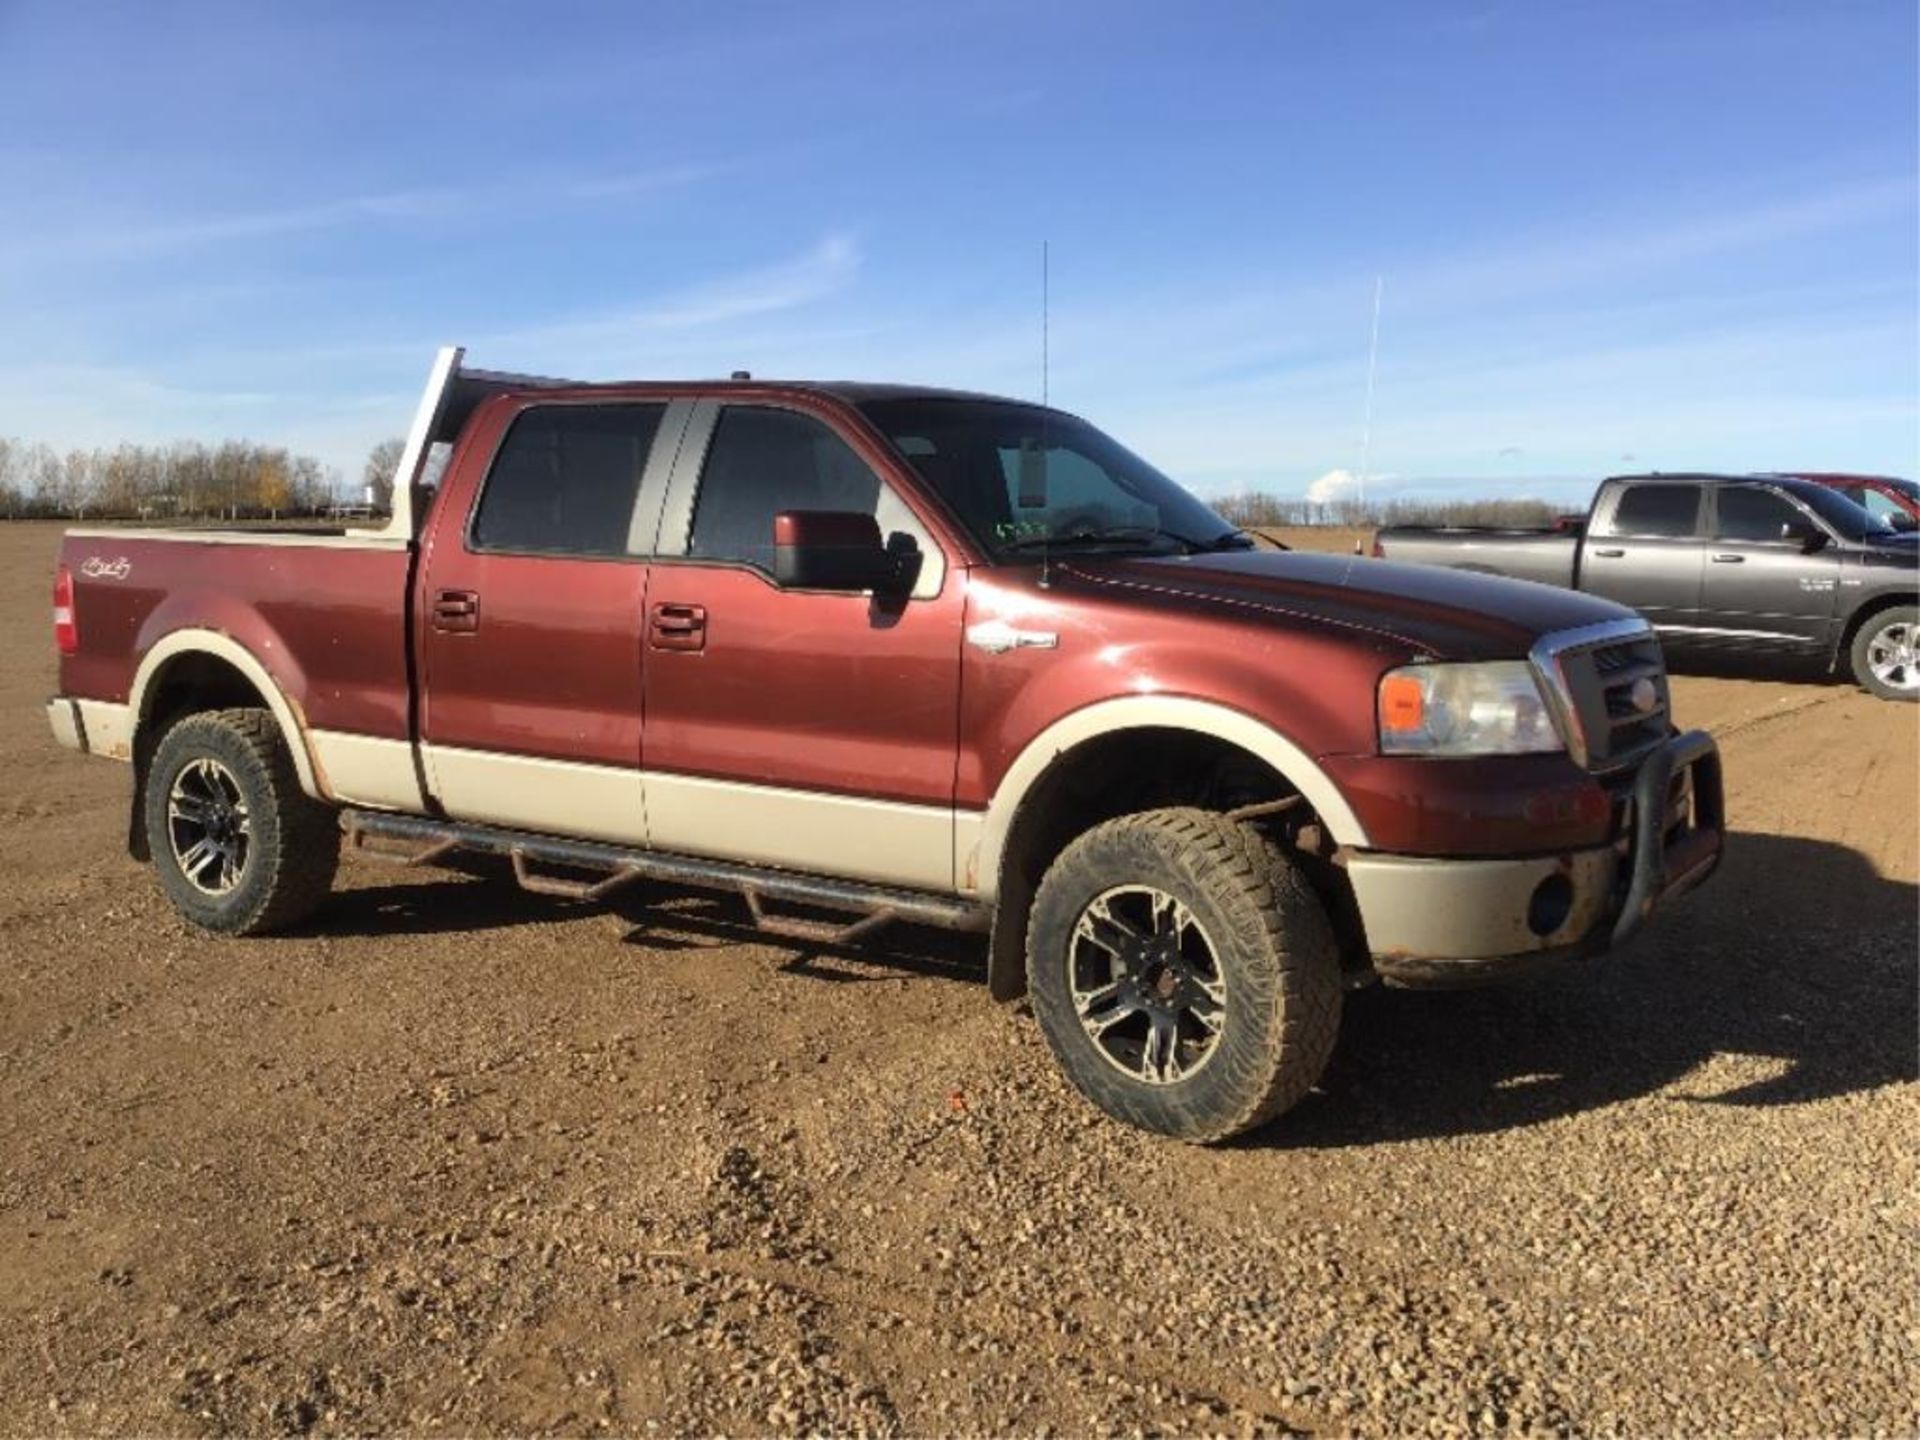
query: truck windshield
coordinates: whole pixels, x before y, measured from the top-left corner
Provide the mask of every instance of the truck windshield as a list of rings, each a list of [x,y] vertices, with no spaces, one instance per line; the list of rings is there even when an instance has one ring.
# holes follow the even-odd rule
[[[924,398],[868,400],[861,408],[990,555],[998,561],[1038,560],[1044,551],[1162,553],[1252,548],[1252,541],[1163,474],[1084,421],[1046,408],[1009,402]]]

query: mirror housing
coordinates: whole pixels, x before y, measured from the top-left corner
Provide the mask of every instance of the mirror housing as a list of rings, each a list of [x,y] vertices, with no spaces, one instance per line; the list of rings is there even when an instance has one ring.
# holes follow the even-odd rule
[[[900,557],[889,551],[883,542],[876,518],[868,513],[832,511],[786,511],[774,517],[774,580],[782,588],[851,592],[890,592],[899,588],[903,568]]]
[[[1785,522],[1781,528],[1781,540],[1796,545],[1804,553],[1812,553],[1821,549],[1828,543],[1829,536],[1822,528],[1805,520]]]

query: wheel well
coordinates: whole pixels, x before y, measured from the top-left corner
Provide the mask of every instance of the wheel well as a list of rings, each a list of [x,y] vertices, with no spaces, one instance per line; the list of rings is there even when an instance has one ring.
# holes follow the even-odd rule
[[[1027,917],[1041,878],[1063,849],[1091,827],[1122,815],[1182,804],[1222,812],[1293,799],[1289,807],[1249,821],[1292,851],[1324,900],[1346,953],[1349,926],[1358,927],[1357,909],[1343,875],[1323,857],[1333,848],[1319,819],[1292,783],[1258,756],[1218,737],[1176,728],[1144,727],[1111,732],[1085,741],[1057,756],[1019,803],[1002,851],[989,963],[989,988],[995,999],[1013,1000],[1026,991],[1025,954]]]
[[[133,790],[129,821],[128,850],[133,857],[142,861],[151,859],[145,834],[144,799],[147,769],[161,738],[180,720],[193,714],[228,708],[270,708],[266,698],[238,667],[220,657],[203,652],[185,652],[167,661],[150,682],[135,721],[133,748]]]
[[[1916,606],[1915,596],[1895,593],[1880,596],[1865,602],[1850,618],[1835,651],[1832,663],[1835,669],[1850,662],[1851,649],[1860,632],[1873,617],[1889,609]]]

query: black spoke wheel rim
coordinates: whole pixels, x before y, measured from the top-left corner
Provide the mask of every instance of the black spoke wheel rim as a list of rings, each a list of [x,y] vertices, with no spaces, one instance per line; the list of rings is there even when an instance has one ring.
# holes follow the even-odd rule
[[[1185,903],[1163,890],[1144,884],[1109,888],[1087,904],[1073,929],[1068,956],[1070,994],[1081,1026],[1103,1058],[1136,1081],[1160,1087],[1185,1081],[1203,1069],[1217,1052],[1226,1017],[1227,987],[1214,945]]]
[[[175,776],[169,791],[167,810],[168,833],[173,856],[180,873],[195,888],[208,896],[221,897],[233,892],[244,874],[250,848],[250,816],[241,787],[232,772],[215,758],[203,757],[188,761]]]

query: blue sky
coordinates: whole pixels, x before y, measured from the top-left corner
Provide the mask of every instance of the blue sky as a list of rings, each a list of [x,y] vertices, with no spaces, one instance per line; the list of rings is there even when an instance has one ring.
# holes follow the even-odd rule
[[[1385,281],[1370,463],[1376,493],[1585,493],[1593,477],[1626,468],[1920,469],[1915,5],[1888,3],[1010,3],[725,5],[129,4],[0,1],[0,432],[64,445],[238,435],[307,449],[354,477],[369,444],[403,428],[435,344],[459,341],[476,364],[602,379],[728,372],[913,380],[1039,394],[1039,245],[1051,244],[1051,394],[1207,494],[1252,487],[1299,495],[1331,471],[1358,468],[1374,277]]]

